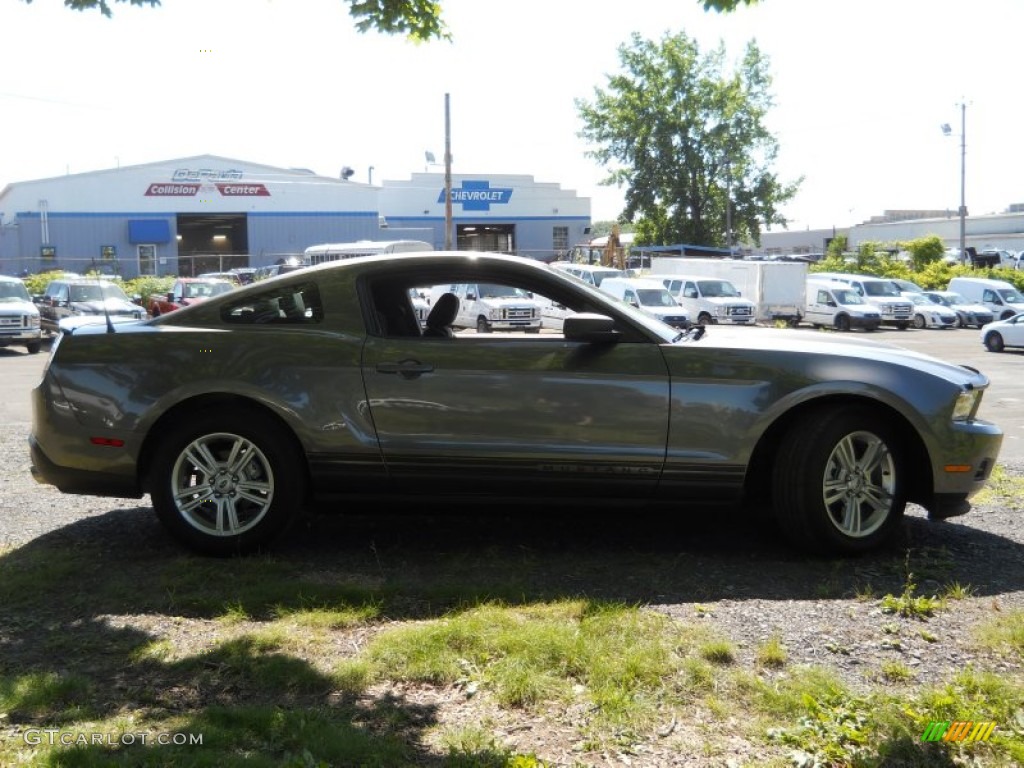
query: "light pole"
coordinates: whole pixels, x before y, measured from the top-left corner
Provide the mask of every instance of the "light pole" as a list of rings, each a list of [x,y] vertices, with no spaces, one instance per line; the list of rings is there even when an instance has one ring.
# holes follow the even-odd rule
[[[965,185],[966,175],[965,171],[966,149],[966,102],[960,102],[961,112],[961,149],[960,198],[959,217],[960,221],[959,238],[959,244],[960,258],[962,262],[966,260],[966,220],[967,210],[965,198]],[[945,136],[951,135],[952,130],[950,125],[947,123],[942,125],[942,130]]]

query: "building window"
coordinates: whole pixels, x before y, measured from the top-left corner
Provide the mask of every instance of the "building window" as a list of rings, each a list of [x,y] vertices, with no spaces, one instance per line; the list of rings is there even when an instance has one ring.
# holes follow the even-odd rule
[[[554,226],[552,232],[552,247],[556,254],[563,254],[568,250],[569,244],[569,228],[566,226]]]
[[[153,244],[141,244],[136,246],[138,251],[139,273],[140,276],[151,275],[155,275],[155,264],[156,246]]]

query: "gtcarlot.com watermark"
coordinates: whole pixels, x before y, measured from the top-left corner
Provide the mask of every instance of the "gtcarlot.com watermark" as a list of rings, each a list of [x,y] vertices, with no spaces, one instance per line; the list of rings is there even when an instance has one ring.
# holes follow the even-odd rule
[[[137,745],[148,746],[202,746],[204,735],[191,733],[164,733],[128,732],[114,733],[106,732],[79,733],[64,731],[57,729],[29,729],[23,732],[24,742],[31,746],[115,746],[124,747]]]

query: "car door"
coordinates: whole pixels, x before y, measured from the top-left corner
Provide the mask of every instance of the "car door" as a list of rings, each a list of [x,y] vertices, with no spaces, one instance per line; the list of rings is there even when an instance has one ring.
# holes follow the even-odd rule
[[[1020,347],[1024,346],[1024,312],[1008,320],[1006,325],[1000,330],[1004,338],[1004,343],[1008,346]]]
[[[665,461],[669,410],[669,377],[659,346],[651,341],[598,345],[566,340],[555,334],[464,335],[452,339],[368,337],[364,348],[363,369],[367,400],[392,482],[431,493],[478,493],[514,497],[563,494],[643,498],[654,489]]]

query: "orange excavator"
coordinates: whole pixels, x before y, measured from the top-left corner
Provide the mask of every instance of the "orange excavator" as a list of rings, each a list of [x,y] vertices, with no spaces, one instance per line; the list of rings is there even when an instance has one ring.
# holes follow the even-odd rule
[[[625,270],[625,249],[621,246],[619,225],[617,223],[612,226],[611,231],[608,236],[601,261],[602,266],[613,267],[621,270]]]

